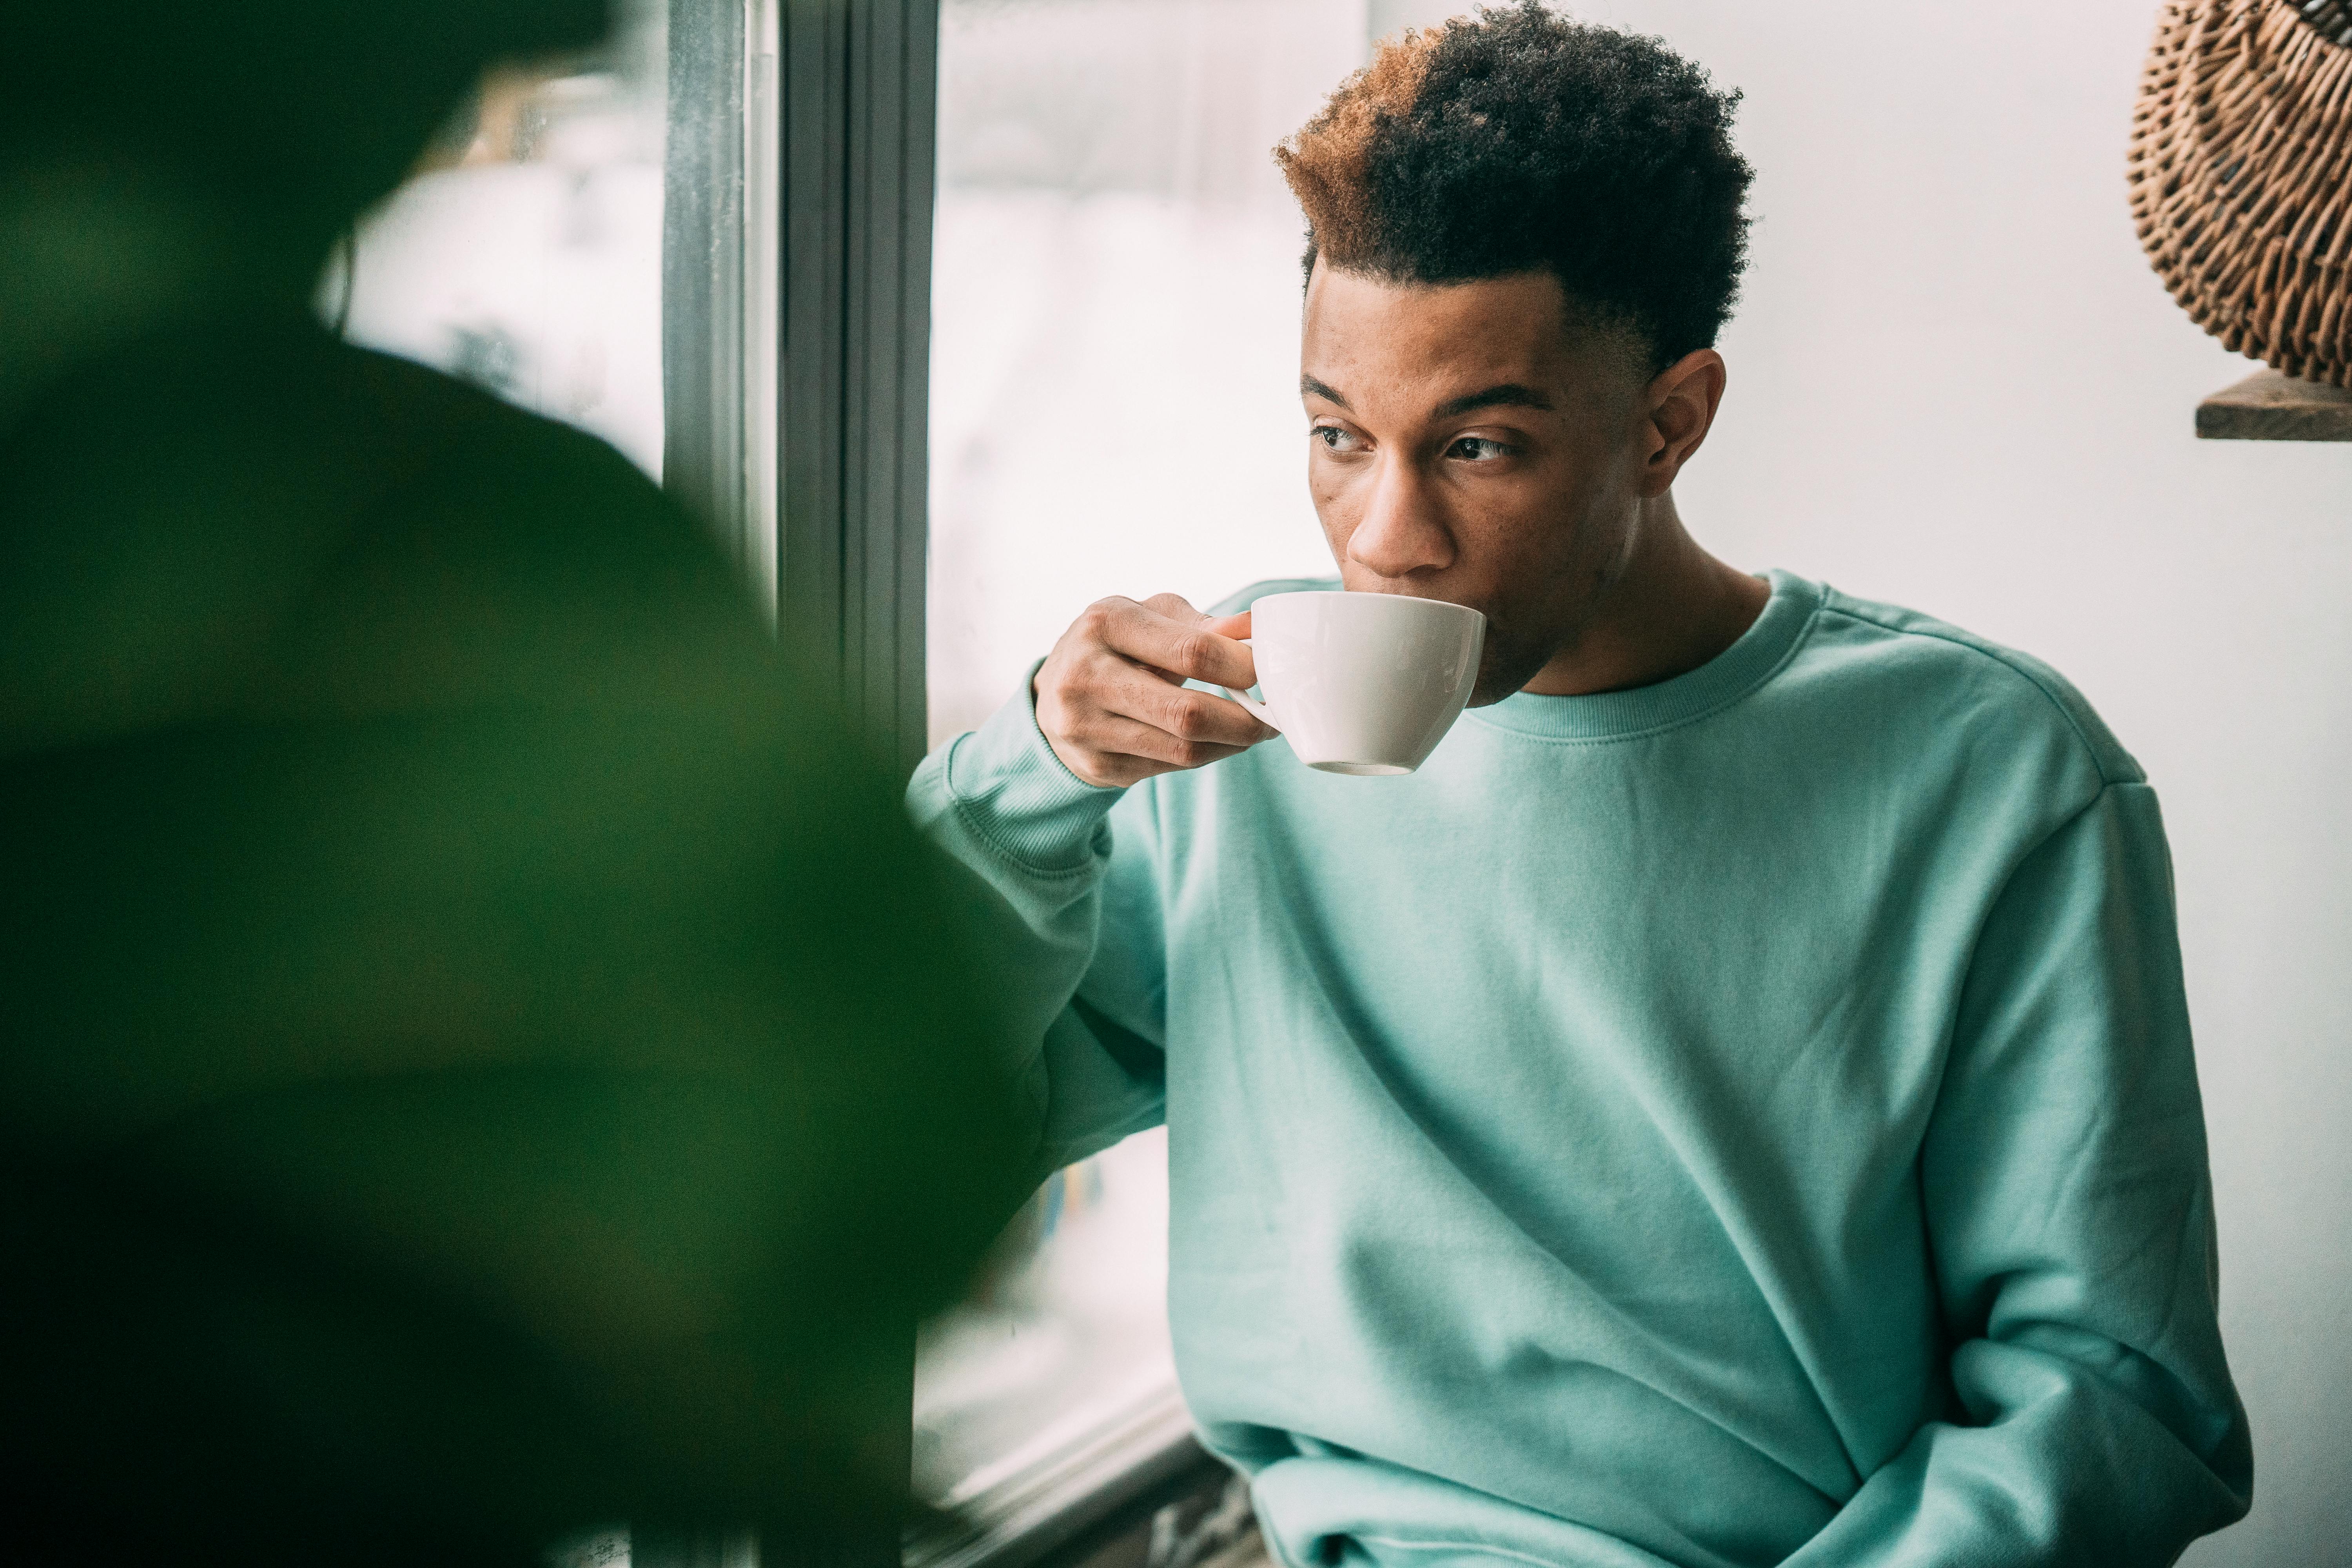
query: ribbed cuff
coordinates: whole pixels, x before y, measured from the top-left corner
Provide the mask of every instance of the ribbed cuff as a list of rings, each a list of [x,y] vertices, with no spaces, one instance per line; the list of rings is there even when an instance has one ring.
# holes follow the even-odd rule
[[[925,806],[950,808],[964,826],[996,850],[1030,868],[1053,873],[1078,869],[1089,860],[1108,812],[1125,792],[1122,788],[1096,786],[1076,776],[1061,761],[1039,729],[1034,710],[1034,665],[1015,694],[979,729],[961,736],[926,762],[910,790],[919,816],[928,816]]]

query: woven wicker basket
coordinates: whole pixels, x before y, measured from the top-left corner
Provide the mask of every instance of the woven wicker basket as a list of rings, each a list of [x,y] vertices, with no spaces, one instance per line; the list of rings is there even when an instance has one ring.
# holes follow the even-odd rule
[[[2296,377],[2352,386],[2352,0],[2167,0],[2143,77],[2127,163],[2131,204],[2138,235],[2158,275],[2190,316],[2231,348]]]

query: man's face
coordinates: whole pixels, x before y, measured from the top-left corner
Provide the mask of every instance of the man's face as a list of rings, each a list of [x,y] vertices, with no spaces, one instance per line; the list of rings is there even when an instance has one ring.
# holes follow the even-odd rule
[[[1624,555],[1641,498],[1643,381],[1619,343],[1604,335],[1569,330],[1567,299],[1548,272],[1439,286],[1394,284],[1317,265],[1307,293],[1301,390],[1309,421],[1309,486],[1345,588],[1434,598],[1481,609],[1490,623],[1474,706],[1511,696],[1574,639]]]

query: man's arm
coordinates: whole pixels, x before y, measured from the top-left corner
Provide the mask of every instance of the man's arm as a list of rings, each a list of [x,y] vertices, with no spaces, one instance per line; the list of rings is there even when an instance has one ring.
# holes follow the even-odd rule
[[[1921,1164],[1958,1409],[1916,1432],[1787,1568],[2170,1564],[2191,1540],[2242,1518],[2250,1505],[2252,1463],[2246,1419],[2229,1376],[2216,1321],[2217,1275],[2210,1177],[2176,934],[2169,864],[2156,796],[2144,784],[2114,784],[2021,863],[1981,932]]]
[[[920,828],[979,880],[993,967],[1003,982],[1038,1125],[1039,1176],[1158,1122],[1162,1113],[1164,989],[1157,826],[1150,791],[1128,792],[1137,781],[1225,758],[1272,733],[1234,703],[1181,686],[1184,678],[1245,686],[1254,679],[1247,648],[1226,634],[1242,635],[1244,620],[1213,621],[1171,595],[1142,604],[1108,599],[1079,617],[1017,697],[982,726],[928,757],[909,786],[908,804]]]

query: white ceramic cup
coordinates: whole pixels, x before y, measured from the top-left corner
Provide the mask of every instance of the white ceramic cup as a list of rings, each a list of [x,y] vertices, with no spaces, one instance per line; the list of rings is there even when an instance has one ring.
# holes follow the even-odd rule
[[[1486,618],[1478,611],[1449,603],[1389,594],[1313,591],[1271,595],[1253,604],[1251,638],[1262,703],[1228,688],[1225,693],[1284,734],[1295,754],[1310,767],[1347,775],[1410,774],[1425,760],[1454,723],[1471,695],[1479,667]]]

